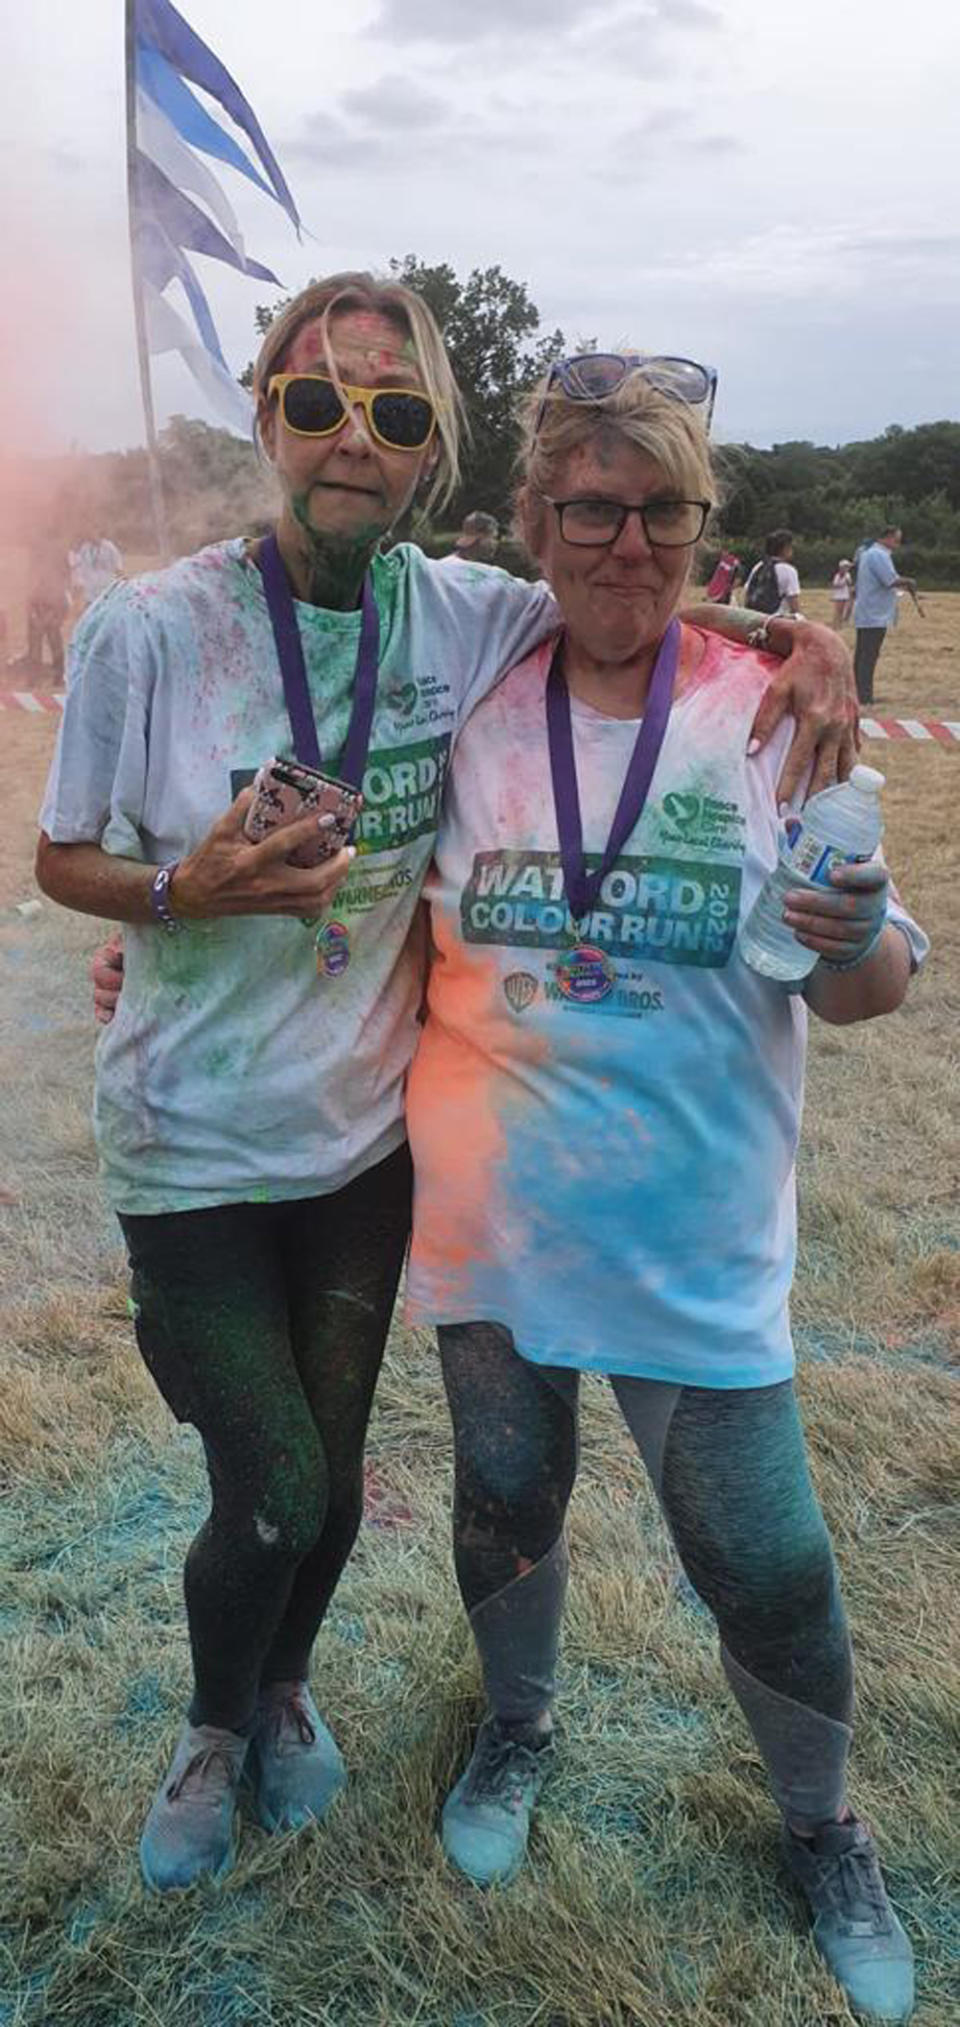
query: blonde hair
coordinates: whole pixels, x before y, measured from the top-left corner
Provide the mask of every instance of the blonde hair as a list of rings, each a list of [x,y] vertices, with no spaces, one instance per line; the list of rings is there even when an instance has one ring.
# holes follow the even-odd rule
[[[565,464],[574,451],[601,439],[618,438],[648,453],[681,497],[718,503],[720,487],[700,409],[657,388],[641,369],[630,373],[614,392],[590,401],[572,399],[546,377],[525,400],[521,414],[522,440],[517,507],[520,534],[534,554],[544,526],[545,503],[555,492]]]
[[[402,283],[381,280],[366,272],[345,272],[316,281],[297,295],[269,327],[254,366],[253,395],[259,415],[271,377],[283,369],[283,360],[294,337],[306,323],[321,319],[324,347],[332,379],[340,391],[340,381],[330,343],[329,321],[332,314],[359,309],[384,316],[404,332],[411,342],[423,388],[433,403],[437,419],[436,438],[438,453],[431,486],[424,504],[425,510],[446,504],[458,486],[460,439],[464,424],[463,404],[438,326],[428,305]]]

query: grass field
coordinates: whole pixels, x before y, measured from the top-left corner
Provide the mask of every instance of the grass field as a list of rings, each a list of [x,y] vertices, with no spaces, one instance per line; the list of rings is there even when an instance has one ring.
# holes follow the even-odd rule
[[[184,1704],[189,1667],[180,1592],[182,1552],[205,1506],[197,1444],[161,1407],[133,1349],[117,1241],[99,1205],[87,1117],[93,1045],[85,971],[98,927],[52,908],[24,921],[14,904],[32,895],[33,825],[55,721],[1,711],[0,970],[0,1531],[0,1754],[0,2027],[470,2027],[837,2027],[850,2016],[807,1943],[802,1909],[776,1868],[776,1826],[752,1743],[723,1686],[709,1621],[685,1593],[632,1449],[599,1382],[584,1389],[584,1462],[572,1516],[574,1575],[563,1656],[561,1767],[544,1795],[527,1870],[511,1889],[481,1898],[446,1870],[436,1840],[436,1813],[479,1711],[477,1674],[453,1585],[448,1544],[449,1440],[432,1344],[396,1328],[373,1422],[367,1519],[317,1652],[314,1687],[351,1766],[351,1787],[325,1829],[277,1844],[247,1825],[239,1867],[227,1885],[161,1904],[141,1891],[134,1845]],[[893,1893],[918,1947],[921,2027],[954,2027],[960,2013],[960,1833],[957,1808],[960,1291],[958,1093],[960,966],[956,900],[960,749],[904,744],[867,750],[888,772],[888,850],[905,896],[934,938],[934,958],[902,1013],[867,1029],[814,1032],[801,1180],[802,1245],[794,1311],[811,1454],[842,1565],[858,1655],[860,1715],[853,1793],[879,1833]],[[960,718],[960,595],[931,597],[925,627],[909,611],[879,665],[878,711]],[[0,604],[16,563],[0,556]]]

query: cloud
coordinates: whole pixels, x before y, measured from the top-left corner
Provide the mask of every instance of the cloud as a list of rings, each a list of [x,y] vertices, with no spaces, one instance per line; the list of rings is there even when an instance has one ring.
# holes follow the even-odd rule
[[[340,102],[344,110],[375,128],[411,128],[422,130],[425,126],[438,124],[445,118],[448,110],[446,102],[440,97],[401,75],[391,74],[382,77],[373,84],[344,92]]]
[[[654,11],[664,24],[714,31],[723,26],[723,18],[720,11],[701,0],[656,0]]]
[[[671,150],[674,161],[685,155],[699,155],[716,159],[746,153],[746,143],[736,135],[724,133],[697,134],[694,130],[695,114],[688,108],[663,106],[621,131],[614,144],[615,160],[637,159],[657,155],[662,151]]]
[[[679,107],[663,107],[655,110],[641,120],[624,129],[620,134],[616,143],[617,150],[646,150],[661,139],[689,126],[690,114]]]
[[[694,139],[690,144],[694,152],[713,157],[720,157],[748,152],[745,142],[737,136],[730,134],[713,134]]]
[[[552,40],[578,27],[584,17],[596,14],[607,4],[607,0],[518,0],[446,0],[383,0],[382,12],[373,25],[373,32],[391,37],[395,41],[430,41],[447,45],[484,42],[496,38],[515,40],[518,35],[543,35]],[[674,0],[674,5],[697,6],[700,0]]]

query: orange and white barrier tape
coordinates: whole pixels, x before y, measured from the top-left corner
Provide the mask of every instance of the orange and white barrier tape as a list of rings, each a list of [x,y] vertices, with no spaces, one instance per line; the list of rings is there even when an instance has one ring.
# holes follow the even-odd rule
[[[859,722],[862,734],[865,739],[933,741],[948,746],[960,743],[960,721],[923,720],[910,718],[878,718],[864,715]],[[52,691],[0,690],[0,709],[14,706],[34,714],[57,712],[62,707],[65,691]]]
[[[905,739],[928,741],[932,740],[945,745],[960,743],[960,721],[942,721],[890,718],[877,718],[865,716],[860,719],[860,728],[864,737],[870,739],[898,740]]]
[[[30,713],[39,714],[57,712],[61,709],[66,692],[56,691],[0,690],[0,709],[11,707],[18,707]]]

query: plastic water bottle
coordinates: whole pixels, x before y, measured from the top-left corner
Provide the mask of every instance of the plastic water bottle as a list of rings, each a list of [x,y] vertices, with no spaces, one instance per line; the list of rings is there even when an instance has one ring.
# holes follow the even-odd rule
[[[807,977],[818,961],[817,953],[800,944],[783,918],[784,898],[789,891],[820,886],[831,888],[830,873],[835,866],[868,860],[874,855],[883,833],[880,793],[886,782],[883,774],[867,765],[856,765],[848,780],[813,796],[799,813],[786,818],[781,836],[779,863],[769,876],[739,932],[739,951],[745,962],[762,976],[783,983],[795,983]]]

